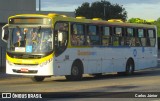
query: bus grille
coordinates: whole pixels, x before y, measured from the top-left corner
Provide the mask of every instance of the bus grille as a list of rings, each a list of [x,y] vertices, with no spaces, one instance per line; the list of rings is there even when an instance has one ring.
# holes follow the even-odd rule
[[[37,70],[28,70],[27,72],[15,69],[11,69],[14,71],[12,72],[19,73],[37,73],[39,71]]]
[[[26,64],[14,63],[16,65],[20,65],[31,66],[37,66],[39,64]]]

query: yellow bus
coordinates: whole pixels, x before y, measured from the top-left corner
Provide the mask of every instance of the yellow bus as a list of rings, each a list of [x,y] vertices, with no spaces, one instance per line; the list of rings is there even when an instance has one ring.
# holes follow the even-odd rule
[[[34,81],[43,81],[45,77],[56,76],[65,76],[69,80],[80,80],[83,76],[83,74],[91,74],[97,76],[112,72],[116,72],[119,74],[125,74],[129,75],[134,73],[134,71],[150,67],[155,67],[157,64],[157,31],[156,26],[143,24],[135,24],[119,22],[109,21],[105,21],[97,18],[91,19],[86,19],[83,17],[79,17],[75,18],[62,15],[54,14],[43,15],[35,14],[23,14],[9,17],[8,22],[9,23],[2,28],[2,40],[7,42],[6,65],[6,72],[7,74],[31,76]]]

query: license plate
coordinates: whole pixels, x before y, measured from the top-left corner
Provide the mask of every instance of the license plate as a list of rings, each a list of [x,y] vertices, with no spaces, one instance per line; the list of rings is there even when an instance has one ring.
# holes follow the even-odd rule
[[[24,68],[20,68],[22,69],[19,71],[24,72],[28,72],[28,69]]]

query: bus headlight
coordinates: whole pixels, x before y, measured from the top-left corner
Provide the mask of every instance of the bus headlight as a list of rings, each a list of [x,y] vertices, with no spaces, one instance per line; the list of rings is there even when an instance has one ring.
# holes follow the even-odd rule
[[[41,67],[48,64],[49,63],[53,60],[52,58],[40,64]]]
[[[47,64],[47,61],[46,61],[42,63],[39,65],[42,67]]]
[[[7,60],[5,61],[10,65],[15,65],[13,63]]]

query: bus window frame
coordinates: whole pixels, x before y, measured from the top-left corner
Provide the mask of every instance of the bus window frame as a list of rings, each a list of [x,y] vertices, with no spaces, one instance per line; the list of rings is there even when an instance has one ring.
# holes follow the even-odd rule
[[[100,33],[101,37],[101,45],[105,47],[113,46],[112,45],[112,34],[113,36],[112,30],[112,26],[108,25],[101,25],[100,28],[101,32],[100,30],[101,34]],[[106,39],[103,37],[107,37],[108,39],[108,45],[104,45],[103,43],[103,39]],[[109,29],[109,35],[105,35],[104,32],[105,34],[105,27],[108,27]]]
[[[126,46],[133,47],[137,47],[136,44],[136,27],[131,27],[133,26],[129,27],[131,26],[127,26],[125,27],[126,39]],[[133,36],[128,36],[127,28],[128,29],[129,28],[133,29]],[[128,39],[126,38],[132,38],[128,40],[130,41],[133,40],[135,42],[129,42],[129,46],[127,43],[127,41]],[[133,46],[133,44],[134,44],[134,45]]]
[[[137,39],[139,40],[140,44],[139,48],[140,47],[147,47],[147,40],[146,33],[147,35],[146,30],[148,28],[142,27],[138,27],[136,28],[137,30]],[[143,37],[139,37],[138,29],[139,31],[139,29],[143,29]],[[142,38],[145,39],[145,45],[142,44],[142,39],[141,41]]]
[[[113,25],[112,28],[112,36],[111,34],[112,38],[112,46],[115,47],[125,47],[126,45],[125,41],[126,42],[125,38],[126,38],[125,26]],[[119,34],[116,34],[116,28],[121,28],[121,34],[117,35]],[[114,45],[114,39],[115,37],[118,38],[118,45]],[[122,45],[122,41],[123,39],[123,43]]]
[[[79,47],[87,45],[86,44],[86,27],[85,23],[75,22],[70,22],[70,31],[69,35],[70,39],[69,37],[70,41],[70,45],[73,47]],[[72,42],[72,37],[74,36],[78,36],[79,37],[83,36],[85,38],[83,39],[84,41],[82,45],[81,44],[79,45],[73,45]],[[74,33],[73,30],[73,26],[74,24],[78,25],[82,25],[83,27],[83,34],[72,34]],[[77,41],[77,40],[76,39],[76,41]]]
[[[154,45],[152,46],[151,44],[148,46],[147,47],[155,47],[156,43],[156,30],[153,28],[148,28],[147,30],[146,28],[146,33],[147,35],[146,36],[147,40],[150,39],[150,38],[155,40]],[[149,37],[149,32],[147,31],[152,30],[153,30],[153,37]]]
[[[88,39],[87,39],[89,36],[90,44],[87,44],[87,46],[93,46],[91,47],[97,46],[101,46],[102,44],[102,42],[100,41],[102,41],[100,29],[100,25],[98,24],[87,23],[86,26],[86,44]],[[90,36],[98,36],[99,38],[99,40],[97,41],[99,41],[97,45],[95,44],[91,44],[91,41]],[[89,34],[89,26],[95,26],[96,28],[96,34],[95,35]]]

